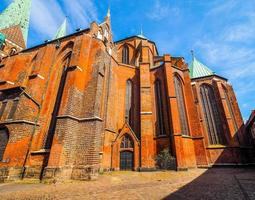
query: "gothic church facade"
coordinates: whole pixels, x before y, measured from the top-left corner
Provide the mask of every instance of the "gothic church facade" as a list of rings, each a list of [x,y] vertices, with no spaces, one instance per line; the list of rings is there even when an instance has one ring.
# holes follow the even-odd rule
[[[88,29],[79,30],[72,34],[65,35],[66,22],[61,26],[55,38],[40,45],[30,48],[26,48],[26,43],[31,0],[15,0],[0,16],[4,20],[0,22],[0,117],[0,180],[12,180],[24,178],[43,179],[77,179],[81,180],[95,178],[100,170],[152,170],[156,168],[155,158],[158,153],[167,148],[174,159],[177,170],[185,170],[197,167],[209,167],[214,165],[239,164],[244,164],[249,162],[247,147],[243,132],[243,122],[232,86],[228,83],[227,79],[216,74],[194,57],[189,68],[183,57],[174,57],[168,54],[159,55],[156,44],[142,35],[133,36],[114,42],[112,37],[110,15],[109,11],[101,25],[93,22]],[[21,13],[22,17],[16,21],[12,21],[13,12]]]

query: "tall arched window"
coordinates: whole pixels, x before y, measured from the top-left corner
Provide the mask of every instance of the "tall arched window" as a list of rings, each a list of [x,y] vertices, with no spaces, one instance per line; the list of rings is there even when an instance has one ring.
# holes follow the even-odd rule
[[[206,125],[210,144],[224,144],[224,140],[223,133],[224,133],[222,125],[220,118],[220,114],[218,109],[217,102],[214,91],[214,89],[210,86],[206,84],[203,84],[200,89],[201,99]]]
[[[183,90],[183,85],[181,80],[176,74],[174,77],[174,83],[176,95],[177,101],[177,103],[179,114],[181,126],[181,130],[183,135],[189,135],[189,130],[187,116],[186,111],[185,100]]]
[[[4,153],[9,139],[9,135],[7,129],[3,128],[0,128],[0,161],[4,160],[3,159]]]
[[[57,95],[55,101],[54,110],[53,108],[52,116],[48,132],[48,135],[45,142],[45,148],[50,150],[53,139],[57,122],[57,118],[59,111],[61,105],[62,97],[64,90],[66,82],[68,70],[69,65],[70,67],[70,62],[72,53],[70,52],[69,52],[62,61],[60,70],[62,71],[60,81],[58,87]]]
[[[131,80],[127,80],[126,85],[126,89],[125,106],[125,119],[128,124],[132,127],[133,123],[132,114],[132,108],[133,92],[133,85]]]
[[[154,85],[155,96],[156,108],[156,131],[157,135],[163,135],[165,134],[164,125],[164,119],[163,108],[162,95],[161,88],[161,84],[160,80],[157,80]]]
[[[232,121],[234,125],[235,131],[239,130],[238,129],[238,128],[235,117],[233,109],[228,93],[227,89],[223,86],[224,95],[228,108],[229,111],[231,116]]]
[[[122,52],[122,63],[127,64],[129,64],[129,49],[128,45],[124,45]]]

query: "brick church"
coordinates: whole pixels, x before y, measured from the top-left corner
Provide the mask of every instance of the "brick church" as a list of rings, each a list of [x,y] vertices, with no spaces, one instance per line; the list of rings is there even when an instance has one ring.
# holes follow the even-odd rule
[[[100,170],[152,170],[156,169],[155,157],[163,150],[167,148],[174,159],[177,170],[185,170],[198,167],[208,167],[216,165],[239,165],[249,163],[250,146],[246,144],[246,140],[243,128],[243,121],[233,89],[227,79],[217,74],[193,56],[192,62],[189,66],[183,57],[174,57],[169,54],[159,55],[156,44],[142,34],[126,38],[119,41],[113,41],[111,29],[111,19],[109,10],[103,22],[99,24],[92,22],[89,28],[84,30],[78,30],[72,34],[66,35],[66,20],[61,26],[53,39],[31,48],[26,48],[30,16],[31,0],[14,0],[0,15],[0,180],[11,180],[27,178],[40,179],[77,179],[82,180],[95,178]]]

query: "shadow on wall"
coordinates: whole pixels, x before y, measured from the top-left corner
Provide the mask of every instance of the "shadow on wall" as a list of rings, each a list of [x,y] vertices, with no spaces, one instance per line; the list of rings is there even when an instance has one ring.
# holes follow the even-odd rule
[[[243,146],[238,150],[241,156],[241,160],[237,163],[232,163],[232,165],[214,165],[204,173],[200,176],[184,186],[179,189],[175,192],[170,194],[163,199],[166,200],[200,200],[205,199],[209,200],[211,199],[215,200],[216,199],[223,200],[227,199],[232,200],[236,199],[237,200],[245,199],[246,200],[255,199],[255,165],[249,165],[249,163],[254,163],[255,157],[254,149],[249,146]],[[231,148],[225,148],[221,154],[218,158],[215,163],[220,163],[228,157],[230,156]],[[246,135],[245,144],[250,144],[246,141],[249,140],[249,136]],[[232,156],[237,156],[237,154],[232,154]],[[238,158],[234,158],[233,160],[238,160]]]

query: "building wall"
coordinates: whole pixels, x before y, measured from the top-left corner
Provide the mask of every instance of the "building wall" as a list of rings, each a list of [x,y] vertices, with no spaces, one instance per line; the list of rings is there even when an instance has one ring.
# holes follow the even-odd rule
[[[208,158],[210,164],[229,163],[243,163],[241,146],[245,145],[243,137],[243,123],[240,111],[232,88],[226,80],[226,79],[216,76],[209,76],[211,77],[200,78],[192,80],[192,86],[198,113],[199,113],[200,123],[203,128],[203,134],[205,138],[205,144]],[[202,104],[202,98],[200,90],[201,86],[206,84],[213,88],[214,93],[216,98],[216,103],[219,111],[219,115],[221,126],[222,124],[223,130],[219,134],[225,138],[225,142],[221,144],[210,144],[209,139],[209,133],[207,127],[204,110]]]
[[[189,74],[188,66],[182,57],[173,57],[169,55],[159,56],[154,42],[139,36],[113,43],[111,33],[110,20],[107,16],[104,23],[100,25],[92,22],[90,29],[81,31],[69,36],[23,51],[16,55],[4,58],[1,63],[0,74],[0,109],[7,100],[6,107],[0,119],[0,130],[8,130],[9,138],[0,167],[0,177],[11,180],[16,178],[71,179],[92,179],[96,177],[99,170],[120,170],[121,166],[120,155],[122,151],[130,151],[134,157],[132,169],[137,170],[149,170],[156,169],[155,156],[167,147],[175,159],[177,170],[185,170],[189,168],[202,167],[219,163],[240,163],[244,161],[240,144],[245,144],[242,134],[242,119],[232,87],[223,79],[214,77],[191,80]],[[209,145],[199,89],[201,84],[210,84],[214,88],[220,110],[222,122],[227,143],[223,145]],[[184,112],[186,113],[188,134],[182,131],[182,119],[178,104],[178,96],[174,82],[175,75],[181,80],[182,90],[184,97]],[[155,84],[156,80],[161,82],[160,87],[162,103],[163,133],[159,136]],[[125,119],[127,80],[132,82],[131,124]],[[120,148],[125,135],[131,139],[133,146],[127,149]],[[128,47],[129,54],[128,63],[122,63],[122,53],[124,47]],[[19,101],[12,118],[7,119],[13,108],[16,95]],[[233,110],[232,114],[229,109],[223,88],[227,91]]]

